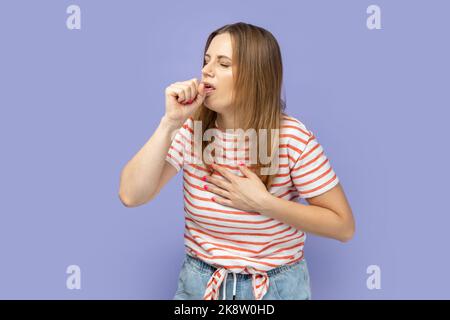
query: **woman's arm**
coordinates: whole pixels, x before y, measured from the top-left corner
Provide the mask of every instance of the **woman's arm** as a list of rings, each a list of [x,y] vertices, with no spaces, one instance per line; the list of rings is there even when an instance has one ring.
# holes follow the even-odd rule
[[[165,89],[166,107],[166,113],[162,118],[158,127],[152,136],[141,149],[126,165],[121,173],[120,184],[119,197],[124,205],[128,207],[134,207],[145,203],[153,198],[170,178],[176,174],[177,170],[165,161],[171,145],[173,135],[198,108],[203,102],[206,95],[205,90],[204,83],[199,84],[198,80],[195,78],[187,81],[173,83]]]
[[[309,205],[305,205],[300,203],[279,198],[269,193],[268,192],[261,202],[261,206],[256,210],[260,213],[278,220],[306,232],[310,232],[318,235],[336,239],[342,242],[347,242],[353,237],[355,230],[355,224],[352,212],[340,182],[337,185],[328,191],[316,197],[307,198]]]
[[[257,212],[285,223],[305,232],[310,232],[318,235],[333,238],[345,242],[352,238],[355,230],[355,224],[352,212],[342,187],[340,183],[326,192],[318,196],[307,198],[309,205],[304,205],[300,203],[279,198],[271,194],[256,174],[243,164],[238,166],[245,177],[240,177],[220,165],[212,164],[213,169],[219,172],[226,180],[220,179],[206,175],[203,180],[214,184],[207,186],[207,190],[217,194],[211,199],[218,203],[238,209]]]
[[[175,131],[179,129],[179,125],[171,122],[164,116],[161,120],[158,127],[152,136],[133,158],[128,162],[122,171],[120,179],[120,184],[119,197],[123,204],[128,207],[134,207],[145,203],[152,199],[158,192],[160,188],[160,180],[165,171],[165,181],[168,181],[177,172],[174,167],[173,170],[162,170],[165,167],[169,168],[173,166],[165,161],[171,142],[171,138]]]

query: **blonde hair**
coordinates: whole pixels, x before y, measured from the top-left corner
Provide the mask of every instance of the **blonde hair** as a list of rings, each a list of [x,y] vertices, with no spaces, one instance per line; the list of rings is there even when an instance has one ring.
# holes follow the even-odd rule
[[[233,50],[233,80],[234,84],[232,100],[232,104],[234,111],[234,128],[240,128],[244,130],[252,128],[259,132],[259,129],[266,129],[268,134],[264,145],[268,146],[266,154],[270,157],[274,156],[278,143],[274,147],[271,135],[272,129],[279,129],[285,106],[285,101],[281,99],[281,95],[283,72],[281,52],[276,39],[270,32],[260,27],[241,22],[228,24],[212,32],[208,37],[204,50],[204,57],[211,42],[216,35],[224,33],[230,33]],[[202,121],[202,136],[207,129],[214,128],[217,117],[217,112],[208,109],[203,103],[192,117],[194,121]],[[268,164],[262,165],[258,156],[256,165],[249,164],[249,168],[258,175],[268,190],[269,189],[275,174],[261,174],[261,168],[270,167],[273,160]],[[202,154],[209,142],[202,139]],[[260,144],[258,136],[257,150],[259,155]],[[212,171],[209,164],[203,162],[208,170]]]

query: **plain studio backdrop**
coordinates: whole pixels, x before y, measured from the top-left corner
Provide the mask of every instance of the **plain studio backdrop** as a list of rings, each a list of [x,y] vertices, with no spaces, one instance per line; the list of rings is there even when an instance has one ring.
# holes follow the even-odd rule
[[[220,26],[240,21],[258,25],[272,32],[280,44],[284,66],[284,91],[288,114],[300,119],[313,131],[324,148],[346,192],[356,219],[356,235],[348,244],[308,234],[304,251],[310,270],[313,299],[335,299],[450,298],[450,262],[447,237],[450,214],[447,203],[449,175],[448,127],[449,111],[449,21],[450,5],[448,1],[246,1],[229,0],[225,2],[206,1],[9,1],[0,2],[0,137],[1,141],[0,226],[0,299],[171,299],[175,291],[184,251],[183,238],[184,220],[181,172],[164,188],[155,200],[137,208],[124,208],[118,197],[120,171],[151,136],[164,113],[164,90],[170,83],[200,77],[203,49],[208,34]],[[381,29],[369,29],[367,7],[377,5],[381,11]],[[77,5],[81,13],[80,29],[71,29],[66,25],[70,5]],[[78,273],[81,287],[73,290],[68,283],[74,269]],[[371,288],[373,272],[377,273],[381,288]]]

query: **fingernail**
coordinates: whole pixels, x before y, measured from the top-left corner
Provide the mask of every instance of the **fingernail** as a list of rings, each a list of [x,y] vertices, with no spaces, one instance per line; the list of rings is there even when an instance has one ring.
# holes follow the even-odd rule
[[[239,162],[239,165],[242,166],[245,164],[243,162]]]
[[[215,201],[214,197],[212,197],[211,200],[214,201]]]
[[[206,181],[206,176],[203,176],[202,179],[204,181]]]
[[[204,189],[207,190],[208,190],[208,186],[206,185],[204,185]]]

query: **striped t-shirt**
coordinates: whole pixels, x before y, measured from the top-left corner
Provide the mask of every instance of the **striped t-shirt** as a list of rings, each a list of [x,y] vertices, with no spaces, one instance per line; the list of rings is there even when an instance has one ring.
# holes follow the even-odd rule
[[[251,274],[255,300],[261,300],[269,287],[268,270],[284,265],[289,265],[302,259],[304,254],[303,249],[306,236],[304,232],[282,222],[255,212],[248,212],[222,205],[210,199],[215,194],[202,188],[209,182],[202,181],[202,176],[211,174],[199,160],[194,161],[195,150],[193,146],[194,136],[194,123],[192,118],[188,118],[183,125],[175,134],[166,158],[178,171],[183,167],[183,180],[185,223],[184,242],[187,253],[217,268],[206,286],[203,299],[218,299],[219,289],[228,272]],[[307,198],[319,195],[329,190],[338,184],[339,180],[323,150],[312,131],[307,129],[303,123],[294,117],[283,115],[279,132],[279,151],[278,170],[269,190],[271,194],[284,199],[298,202],[299,198]],[[238,176],[243,176],[238,167],[239,161],[248,164],[248,144],[237,150],[232,147],[237,145],[233,139],[238,135],[217,128],[216,124],[214,144],[217,151],[218,146],[222,147],[221,161],[215,160]],[[213,172],[213,176],[224,179],[218,172]]]

